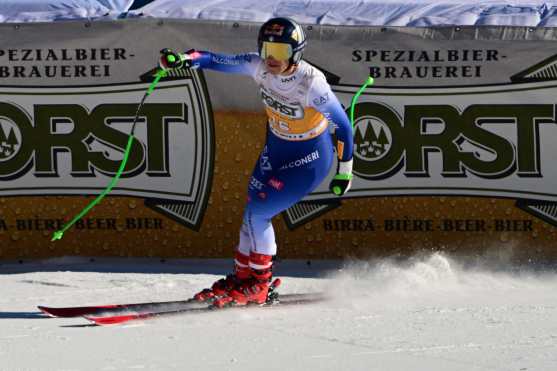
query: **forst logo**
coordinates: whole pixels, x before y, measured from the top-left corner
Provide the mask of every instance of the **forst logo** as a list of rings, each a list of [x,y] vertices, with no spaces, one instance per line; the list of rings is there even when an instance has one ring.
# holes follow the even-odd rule
[[[30,171],[34,166],[34,175],[41,177],[59,177],[60,166],[56,154],[62,151],[71,153],[70,171],[71,177],[92,177],[95,170],[105,174],[115,174],[121,162],[121,158],[111,158],[106,148],[122,153],[129,136],[114,123],[126,123],[134,115],[137,108],[137,104],[100,104],[90,110],[78,104],[36,104],[33,108],[33,117],[22,107],[6,102],[0,102],[0,143],[2,151],[0,158],[0,179],[7,180],[17,178]],[[169,176],[168,147],[168,117],[184,120],[185,108],[183,104],[176,103],[145,104],[141,114],[147,122],[146,129],[146,142],[134,140],[124,174],[128,177],[143,171],[150,176]]]
[[[111,195],[141,198],[151,208],[178,221],[185,226],[196,230],[200,227],[207,205],[212,179],[211,174],[214,164],[214,125],[205,83],[197,73],[185,74],[179,78],[160,81],[156,90],[142,106],[135,122],[138,106],[148,87],[153,74],[149,72],[141,76],[139,81],[121,84],[80,86],[3,87],[0,92],[0,197],[31,195],[44,196],[98,194],[107,188],[122,164],[133,126],[133,138],[126,165],[118,182],[111,190]]]
[[[545,124],[555,124],[554,115],[554,104],[472,104],[461,110],[453,105],[405,105],[403,114],[385,104],[364,101],[356,106],[354,171],[359,177],[375,180],[388,178],[401,171],[407,177],[429,177],[437,175],[444,177],[465,178],[469,173],[483,179],[499,179],[515,174],[520,177],[541,177],[540,142],[540,125]],[[441,160],[440,173],[435,175],[430,167],[434,151],[438,153]]]
[[[358,157],[363,160],[377,160],[384,156],[388,153],[392,139],[392,135],[388,126],[382,121],[374,117],[366,116],[360,116],[354,125],[354,156]]]
[[[264,104],[268,107],[274,111],[290,118],[297,119],[301,119],[304,115],[304,111],[300,105],[287,105],[280,102],[276,100],[271,96],[262,90],[261,91],[261,96]]]
[[[19,130],[18,126],[11,121],[5,118],[0,116],[0,162],[9,160],[16,155],[19,150],[20,145],[21,141],[21,133]]]

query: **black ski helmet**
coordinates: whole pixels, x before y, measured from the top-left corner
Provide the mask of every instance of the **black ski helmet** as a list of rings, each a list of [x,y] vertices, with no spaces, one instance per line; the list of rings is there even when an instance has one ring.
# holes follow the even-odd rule
[[[261,26],[258,36],[258,51],[261,56],[261,53],[263,42],[269,42],[286,43],[291,45],[293,54],[289,60],[290,64],[296,64],[301,60],[303,52],[306,46],[306,36],[302,27],[296,22],[289,18],[279,17],[270,19]]]

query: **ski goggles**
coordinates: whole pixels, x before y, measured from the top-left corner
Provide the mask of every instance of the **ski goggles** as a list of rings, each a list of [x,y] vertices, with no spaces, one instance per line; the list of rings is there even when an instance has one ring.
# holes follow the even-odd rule
[[[260,54],[261,58],[265,59],[271,57],[277,60],[289,60],[293,56],[292,45],[285,43],[272,42],[264,41],[261,47]]]

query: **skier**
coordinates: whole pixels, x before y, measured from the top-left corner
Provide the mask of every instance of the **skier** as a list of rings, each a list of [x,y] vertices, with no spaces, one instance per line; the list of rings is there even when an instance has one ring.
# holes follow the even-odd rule
[[[328,128],[331,123],[336,132],[338,164],[337,171],[330,184],[331,191],[338,196],[344,195],[351,187],[353,142],[352,127],[346,114],[327,82],[323,73],[303,60],[302,55],[306,45],[306,36],[301,26],[289,18],[273,18],[262,24],[258,36],[258,53],[225,55],[204,51],[190,50],[184,53],[177,53],[169,49],[161,50],[160,65],[161,69],[198,68],[251,76],[258,84],[268,118],[268,127],[265,145],[254,168],[248,187],[248,200],[245,208],[238,246],[235,251],[234,272],[194,296],[199,301],[213,300],[214,305],[221,307],[230,303],[241,305],[252,303],[262,304],[266,301],[272,278],[272,259],[277,249],[271,218],[295,204],[317,187],[328,174],[333,163],[334,147]]]

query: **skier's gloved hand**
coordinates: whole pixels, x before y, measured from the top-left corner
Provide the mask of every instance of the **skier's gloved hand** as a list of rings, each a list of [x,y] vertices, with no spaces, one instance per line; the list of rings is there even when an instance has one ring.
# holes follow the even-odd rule
[[[185,68],[189,68],[193,67],[193,58],[192,54],[196,51],[192,49],[184,53],[179,53],[167,48],[160,50],[161,56],[159,62],[159,67],[163,70],[167,71],[168,70]]]
[[[352,159],[348,161],[339,161],[338,166],[337,173],[334,177],[330,183],[329,188],[331,192],[338,196],[344,195],[350,189],[352,181],[352,169],[353,161]]]

